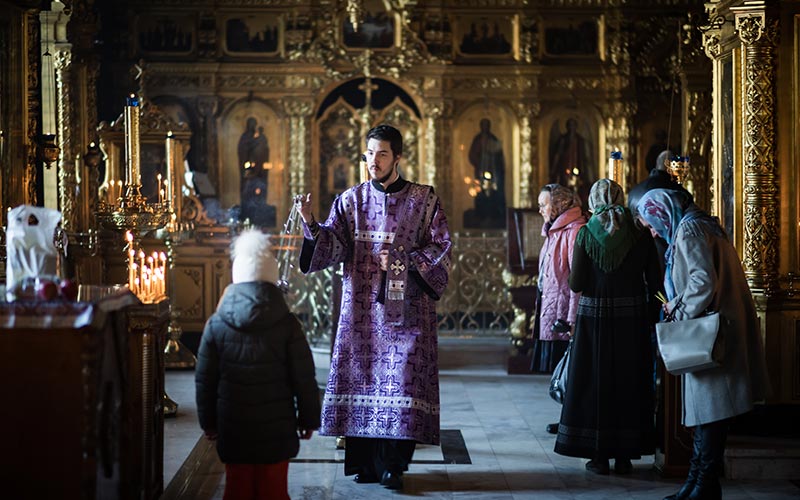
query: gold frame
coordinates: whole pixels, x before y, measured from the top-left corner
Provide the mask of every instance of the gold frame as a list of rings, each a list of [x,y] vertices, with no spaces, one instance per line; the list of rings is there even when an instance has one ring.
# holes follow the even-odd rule
[[[134,53],[146,55],[153,57],[164,57],[189,56],[197,52],[198,44],[199,22],[198,13],[184,12],[160,11],[155,13],[149,13],[148,15],[136,14],[134,22],[134,36],[130,38]],[[141,29],[145,18],[149,21],[161,18],[167,18],[175,20],[180,19],[190,20],[192,37],[190,49],[184,51],[147,50],[141,43],[140,36],[143,33]]]
[[[474,14],[460,14],[452,16],[451,25],[455,27],[453,31],[453,54],[455,58],[474,59],[484,59],[518,61],[520,60],[520,18],[519,14],[484,14],[476,13]],[[500,20],[508,23],[510,40],[506,40],[510,46],[510,51],[501,53],[472,53],[462,52],[461,47],[464,36],[468,32],[471,21],[479,18],[491,19],[495,21]],[[505,34],[505,32],[501,30],[501,33]]]
[[[540,56],[549,60],[556,59],[577,59],[596,60],[600,61],[605,60],[605,15],[595,16],[563,16],[549,16],[543,24],[539,35],[540,39]],[[594,53],[551,53],[547,51],[547,42],[546,37],[548,28],[561,28],[570,25],[575,24],[574,20],[596,24],[596,48]]]
[[[221,208],[225,210],[241,204],[239,179],[238,144],[248,117],[256,118],[257,126],[264,127],[270,150],[270,167],[267,197],[267,203],[275,206],[278,214],[288,205],[285,182],[287,182],[289,173],[286,167],[288,148],[286,142],[287,133],[283,112],[263,99],[254,99],[250,101],[243,99],[238,99],[225,108],[216,119],[217,139],[217,164],[220,168],[208,172],[210,180],[215,188]],[[280,224],[278,219],[275,228]]]
[[[608,175],[608,156],[605,149],[607,142],[605,124],[595,111],[587,107],[573,108],[559,107],[542,116],[538,121],[539,133],[539,146],[538,169],[535,179],[539,184],[531,191],[534,202],[536,200],[542,187],[550,182],[550,175],[551,147],[554,141],[551,136],[554,123],[559,122],[559,135],[565,131],[566,121],[571,118],[577,119],[579,123],[578,132],[587,140],[591,142],[590,149],[593,156],[589,162],[598,168],[593,172],[594,181]]]
[[[263,12],[229,12],[221,13],[217,18],[217,31],[222,34],[220,42],[220,47],[223,54],[228,57],[243,58],[281,58],[285,56],[285,43],[286,19],[284,14],[274,12],[267,11]],[[227,23],[230,19],[248,17],[271,18],[276,22],[278,30],[277,45],[276,50],[271,52],[261,52],[231,51],[228,46],[227,42],[228,28]]]
[[[506,208],[519,206],[520,179],[519,174],[520,145],[518,140],[520,127],[519,119],[510,108],[500,101],[480,101],[476,100],[454,119],[452,131],[452,147],[450,171],[448,175],[451,192],[451,199],[448,206],[448,222],[452,231],[485,232],[491,229],[464,226],[464,214],[475,207],[474,199],[469,192],[471,186],[476,186],[477,179],[473,179],[474,167],[469,160],[469,152],[473,141],[480,132],[480,121],[485,118],[490,120],[491,131],[501,143],[503,151],[505,184],[503,188],[505,194]],[[497,230],[506,230],[503,225]]]

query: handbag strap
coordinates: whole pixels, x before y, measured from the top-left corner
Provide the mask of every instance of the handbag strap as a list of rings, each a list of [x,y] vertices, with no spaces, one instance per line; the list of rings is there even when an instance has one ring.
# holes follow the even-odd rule
[[[664,322],[671,322],[675,321],[675,314],[677,310],[682,303],[682,296],[680,296],[672,310],[664,317]],[[709,306],[703,312],[702,316],[707,316],[715,313],[715,311]]]
[[[674,306],[669,313],[665,316],[664,321],[665,322],[671,322],[675,321],[675,314],[677,310],[682,302],[682,296],[677,298],[678,299]]]

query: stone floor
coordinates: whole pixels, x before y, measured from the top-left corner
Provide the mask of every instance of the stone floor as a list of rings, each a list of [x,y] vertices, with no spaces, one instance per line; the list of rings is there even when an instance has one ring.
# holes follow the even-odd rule
[[[598,476],[585,470],[583,460],[560,456],[553,452],[555,436],[546,433],[545,424],[559,420],[560,407],[547,396],[548,377],[541,375],[507,375],[504,366],[508,340],[440,339],[440,359],[442,447],[420,446],[404,479],[405,487],[402,492],[389,491],[376,484],[359,485],[343,475],[343,451],[336,451],[335,438],[315,435],[311,440],[301,442],[301,452],[289,467],[289,494],[295,500],[356,499],[375,499],[405,496],[445,499],[517,500],[522,499],[659,499],[676,491],[682,480],[661,478],[653,468],[652,455],[635,462],[632,475]],[[201,436],[194,407],[193,371],[168,371],[166,385],[168,395],[180,405],[178,415],[165,422],[165,499],[219,500],[224,488],[224,468],[218,461],[213,448]],[[771,500],[800,498],[800,470],[794,480],[724,480],[723,485],[724,498],[728,500]],[[324,383],[325,369],[319,369],[318,382]]]

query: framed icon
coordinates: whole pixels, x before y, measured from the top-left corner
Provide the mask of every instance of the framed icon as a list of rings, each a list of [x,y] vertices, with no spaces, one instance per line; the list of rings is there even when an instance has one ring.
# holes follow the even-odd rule
[[[224,16],[221,22],[224,31],[223,44],[223,52],[230,56],[280,56],[283,51],[283,38],[284,28],[282,15],[270,13],[237,13]]]

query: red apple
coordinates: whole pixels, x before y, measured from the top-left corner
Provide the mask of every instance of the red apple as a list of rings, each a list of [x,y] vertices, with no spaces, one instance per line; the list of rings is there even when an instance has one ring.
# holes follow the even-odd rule
[[[37,283],[36,287],[36,291],[37,295],[40,299],[49,301],[55,299],[58,295],[58,286],[52,281],[46,280],[42,280]]]
[[[62,279],[59,284],[59,290],[61,297],[69,301],[76,301],[78,297],[78,285],[75,281],[67,279]]]

